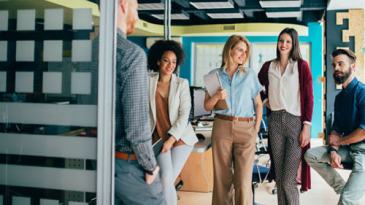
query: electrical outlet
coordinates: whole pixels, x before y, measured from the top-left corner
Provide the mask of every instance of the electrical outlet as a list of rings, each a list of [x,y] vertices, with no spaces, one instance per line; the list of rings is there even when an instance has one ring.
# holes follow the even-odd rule
[[[69,202],[84,202],[85,198],[84,197],[84,192],[74,191],[65,191],[65,205],[69,205]]]
[[[65,159],[65,168],[78,169],[84,169],[85,167],[85,163],[84,159]]]

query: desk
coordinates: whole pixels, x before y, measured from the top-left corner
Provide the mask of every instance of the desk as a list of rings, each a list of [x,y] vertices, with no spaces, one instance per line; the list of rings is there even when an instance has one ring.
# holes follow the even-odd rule
[[[195,144],[193,151],[189,157],[183,168],[181,172],[181,179],[183,180],[184,184],[180,190],[187,191],[208,192],[213,190],[213,164],[211,144],[211,131],[196,131],[196,133],[200,133],[204,135],[206,139],[199,139],[199,142]]]

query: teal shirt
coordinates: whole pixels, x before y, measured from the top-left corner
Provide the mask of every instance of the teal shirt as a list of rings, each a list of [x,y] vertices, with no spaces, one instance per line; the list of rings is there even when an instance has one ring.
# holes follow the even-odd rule
[[[257,75],[254,70],[250,68],[246,68],[247,74],[243,72],[239,73],[238,69],[236,72],[235,72],[231,81],[229,74],[221,68],[219,68],[211,71],[210,73],[218,72],[221,83],[223,88],[227,90],[227,97],[226,101],[229,109],[215,111],[216,114],[246,118],[254,116],[254,108],[253,99],[257,97],[260,91],[264,89],[260,83],[258,79]]]

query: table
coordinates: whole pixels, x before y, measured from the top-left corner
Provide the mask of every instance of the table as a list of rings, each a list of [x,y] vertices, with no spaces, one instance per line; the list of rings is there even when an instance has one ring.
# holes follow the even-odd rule
[[[181,172],[181,178],[184,184],[180,190],[185,191],[205,192],[209,192],[213,190],[213,164],[211,144],[211,131],[196,131],[196,133],[200,133],[204,135],[206,139],[200,139],[195,145],[193,151],[186,162],[184,167]],[[180,181],[180,178],[178,177],[177,181]]]

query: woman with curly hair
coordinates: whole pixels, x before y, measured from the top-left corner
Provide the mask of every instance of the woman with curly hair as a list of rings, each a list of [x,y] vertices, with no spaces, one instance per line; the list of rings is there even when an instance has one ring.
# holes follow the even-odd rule
[[[191,107],[191,102],[189,84],[186,79],[180,78],[176,75],[178,66],[184,61],[185,53],[180,43],[170,40],[159,40],[153,44],[148,53],[148,70],[155,72],[149,76],[150,119],[152,136],[153,143],[162,138],[164,143],[161,153],[157,156],[157,161],[161,169],[160,175],[163,186],[163,191],[167,205],[177,205],[177,196],[174,184],[176,179],[193,149],[194,145],[198,140],[192,126],[189,121],[189,115]]]

